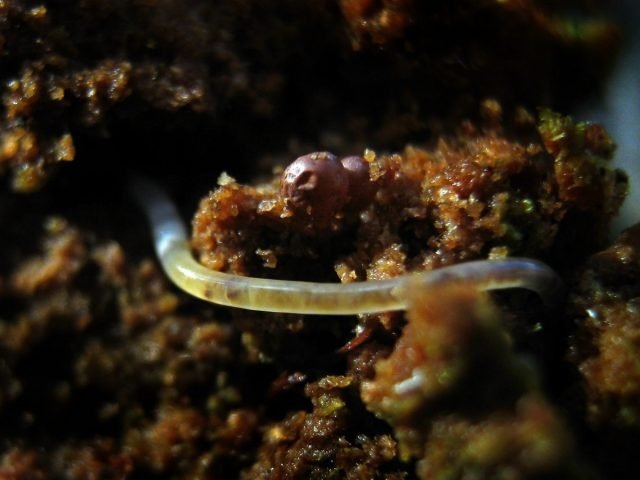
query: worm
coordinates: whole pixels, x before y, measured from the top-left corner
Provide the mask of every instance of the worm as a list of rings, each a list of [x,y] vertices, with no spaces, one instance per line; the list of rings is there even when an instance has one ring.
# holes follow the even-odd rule
[[[526,258],[513,258],[471,261],[424,272],[410,273],[386,280],[366,281],[342,284],[255,278],[210,270],[199,264],[192,255],[186,229],[175,206],[159,185],[144,177],[132,176],[130,182],[130,190],[148,218],[151,228],[155,251],[165,273],[176,286],[195,297],[217,304],[257,311],[321,315],[349,315],[404,310],[407,306],[409,289],[426,289],[433,285],[445,282],[459,282],[481,290],[490,290],[520,288],[536,292],[549,307],[556,304],[563,291],[563,282],[551,268],[538,260]]]

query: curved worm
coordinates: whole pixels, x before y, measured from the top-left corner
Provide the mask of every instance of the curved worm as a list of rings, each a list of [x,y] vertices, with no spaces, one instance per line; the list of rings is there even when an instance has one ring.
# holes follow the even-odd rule
[[[425,272],[408,274],[387,280],[358,282],[342,284],[265,279],[241,276],[210,270],[199,264],[192,255],[186,230],[175,207],[167,195],[158,185],[147,179],[137,177],[132,179],[130,189],[145,212],[151,226],[156,253],[167,276],[181,289],[194,296],[217,304],[267,312],[331,315],[352,315],[405,309],[407,305],[406,289],[423,288],[443,282],[462,282],[481,290],[522,288],[534,291],[549,305],[554,304],[563,291],[563,283],[556,273],[544,263],[532,259],[518,258],[472,261]]]

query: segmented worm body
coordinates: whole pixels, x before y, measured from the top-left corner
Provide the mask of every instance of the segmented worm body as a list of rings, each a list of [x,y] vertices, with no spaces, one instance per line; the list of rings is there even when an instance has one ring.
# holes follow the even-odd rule
[[[425,272],[408,274],[387,280],[358,282],[342,284],[265,279],[241,276],[210,270],[199,264],[192,255],[185,227],[174,205],[164,191],[157,185],[149,180],[139,177],[132,180],[132,191],[145,212],[151,225],[155,250],[164,270],[173,283],[186,292],[194,296],[217,304],[267,312],[330,315],[347,315],[402,310],[407,307],[407,289],[424,288],[444,282],[461,282],[481,290],[520,288],[528,289],[538,293],[547,304],[553,304],[562,290],[562,282],[551,268],[537,260],[522,258],[472,261]]]

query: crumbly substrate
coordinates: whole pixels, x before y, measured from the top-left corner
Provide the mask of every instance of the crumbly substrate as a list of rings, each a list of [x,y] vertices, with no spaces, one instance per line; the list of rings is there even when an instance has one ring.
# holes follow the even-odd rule
[[[584,389],[587,416],[594,425],[616,425],[622,428],[638,428],[640,424],[640,319],[638,311],[640,299],[640,226],[636,225],[622,233],[611,246],[588,259],[577,278],[571,301],[572,314],[575,330],[571,345],[571,357],[579,371]]]
[[[613,24],[585,18],[582,22],[561,21],[564,6],[558,1],[551,9],[532,0],[517,2],[437,2],[349,0],[279,0],[266,3],[257,0],[191,1],[187,8],[182,0],[26,2],[9,0],[0,3],[0,90],[4,107],[0,115],[0,172],[10,173],[13,189],[26,192],[40,189],[55,168],[70,161],[99,162],[94,169],[109,169],[114,159],[97,155],[89,138],[140,144],[129,151],[159,153],[171,149],[173,154],[206,156],[225,168],[225,159],[244,151],[244,161],[267,152],[269,144],[327,144],[345,149],[375,145],[399,148],[410,138],[455,125],[462,116],[474,115],[482,98],[495,97],[508,106],[568,105],[599,86],[614,56],[619,34]],[[198,147],[186,144],[185,134],[199,141]]]
[[[0,346],[3,353],[1,418],[6,431],[1,473],[12,478],[55,475],[79,478],[138,474],[195,478],[398,478],[477,475],[481,478],[589,478],[595,466],[581,459],[578,439],[551,400],[559,391],[545,391],[540,380],[550,373],[523,360],[522,353],[534,354],[541,367],[549,362],[538,350],[515,351],[514,346],[543,343],[525,309],[544,315],[535,297],[506,295],[499,310],[488,297],[463,287],[417,293],[407,314],[374,314],[358,320],[263,314],[215,308],[173,291],[153,262],[132,260],[118,241],[96,239],[59,217],[45,221],[40,254],[33,256],[34,244],[22,246],[2,278]],[[519,124],[518,142],[495,122],[485,128],[464,123],[456,137],[442,138],[430,148],[407,147],[402,154],[382,155],[371,153],[345,163],[325,153],[314,157],[320,161],[368,167],[369,183],[347,182],[331,216],[316,195],[295,197],[298,177],[277,172],[271,181],[251,187],[223,176],[219,187],[203,199],[194,221],[194,244],[205,264],[237,273],[312,280],[349,281],[380,278],[485,256],[513,254],[546,257],[565,269],[575,268],[583,254],[602,243],[602,231],[623,198],[624,176],[607,165],[612,143],[600,127],[573,124],[569,119],[544,111],[538,121]],[[577,227],[590,241],[561,259],[554,252]],[[20,228],[19,201],[2,214]],[[551,318],[533,319],[542,329],[563,319],[560,311]]]
[[[499,123],[484,128],[465,121],[455,136],[441,137],[430,147],[407,146],[400,154],[379,154],[367,149],[360,160],[369,176],[349,184],[345,192],[337,169],[327,176],[315,165],[303,174],[316,176],[298,189],[308,198],[296,199],[288,185],[288,170],[270,182],[255,186],[242,185],[225,175],[219,187],[203,199],[193,221],[193,245],[202,264],[212,269],[245,275],[271,276],[331,279],[332,269],[342,282],[390,278],[409,271],[426,270],[478,258],[516,256],[543,257],[564,268],[603,245],[608,220],[615,214],[627,191],[625,174],[608,166],[614,145],[600,125],[574,124],[570,119],[544,110],[537,119],[522,110],[519,115],[525,117],[513,133],[506,133]],[[576,238],[582,239],[569,253],[563,249]],[[500,107],[490,100],[484,107],[494,112]],[[330,156],[319,164],[338,162]]]
[[[559,20],[566,10],[594,9],[602,1],[545,1],[287,0],[26,2],[0,0],[0,176],[0,310],[0,480],[53,478],[334,479],[542,479],[635,478],[638,384],[635,337],[637,226],[608,250],[584,260],[604,246],[608,224],[625,196],[626,176],[609,165],[615,146],[601,126],[577,123],[540,105],[564,108],[580,100],[603,79],[619,34],[612,24],[586,18],[572,25]],[[193,214],[193,248],[204,265],[217,270],[262,277],[337,282],[375,280],[479,258],[519,255],[547,260],[573,286],[569,303],[549,312],[532,293],[504,292],[490,297],[462,287],[416,293],[409,311],[347,318],[270,314],[222,308],[193,299],[170,285],[153,257],[148,227],[123,190],[125,169],[147,171],[168,189],[185,215]],[[300,169],[286,176],[283,168],[300,154],[329,149],[303,161]],[[226,170],[240,181],[223,174],[216,189],[211,173]]]
[[[536,373],[532,367],[514,353],[505,333],[501,316],[485,295],[465,286],[441,286],[426,292],[415,292],[407,316],[408,323],[390,355],[376,364],[374,379],[362,383],[362,398],[369,409],[392,426],[398,442],[401,459],[417,458],[417,475],[421,478],[465,478],[472,475],[482,478],[535,478],[546,475],[550,478],[587,478],[585,466],[576,454],[570,434],[557,412],[542,396]]]

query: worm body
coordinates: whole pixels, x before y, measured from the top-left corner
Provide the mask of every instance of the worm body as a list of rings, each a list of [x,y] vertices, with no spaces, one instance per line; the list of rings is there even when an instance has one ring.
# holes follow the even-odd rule
[[[562,282],[552,269],[539,261],[523,258],[472,261],[425,272],[409,274],[386,280],[358,282],[343,284],[291,281],[246,277],[210,270],[199,264],[192,256],[186,230],[175,207],[164,191],[157,184],[137,176],[131,183],[131,190],[148,217],[151,226],[155,250],[164,270],[173,283],[186,292],[194,296],[217,304],[267,312],[330,315],[352,315],[405,309],[407,305],[406,289],[423,288],[443,282],[462,282],[481,290],[524,288],[538,293],[547,304],[553,304],[562,290]]]

